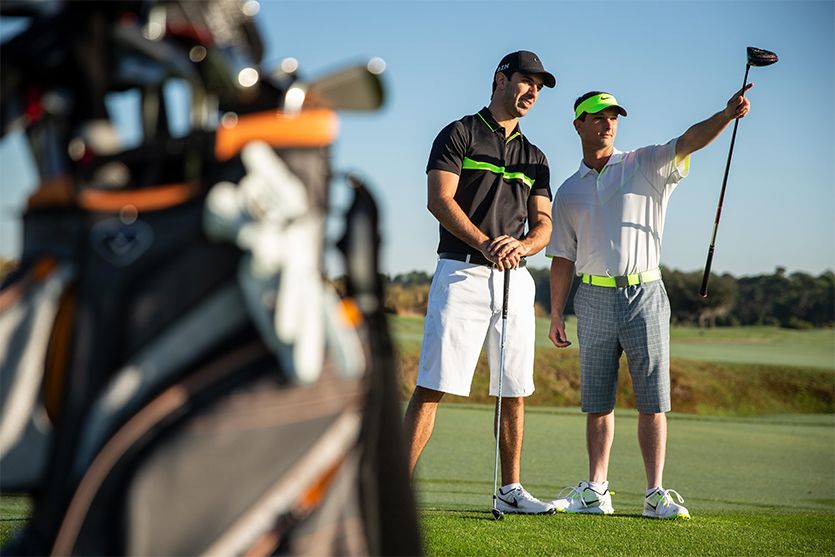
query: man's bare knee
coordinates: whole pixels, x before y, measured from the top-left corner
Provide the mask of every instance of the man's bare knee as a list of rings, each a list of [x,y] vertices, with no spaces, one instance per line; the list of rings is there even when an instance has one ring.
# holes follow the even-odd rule
[[[502,408],[510,410],[524,407],[524,397],[502,397]]]
[[[444,392],[426,388],[417,385],[412,396],[412,401],[423,404],[440,402],[444,395]]]

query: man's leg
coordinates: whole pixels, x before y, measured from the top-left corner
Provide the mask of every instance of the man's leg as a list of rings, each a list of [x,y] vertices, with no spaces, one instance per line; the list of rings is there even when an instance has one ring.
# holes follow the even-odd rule
[[[587,447],[589,463],[589,480],[580,482],[577,486],[566,489],[568,494],[551,502],[561,512],[592,514],[612,514],[614,510],[612,503],[611,494],[608,489],[608,467],[614,433],[614,410],[606,412],[587,412]]]
[[[413,476],[419,458],[431,436],[434,428],[437,406],[445,393],[417,386],[411,398],[406,411],[404,421],[404,426],[407,440],[410,476]]]
[[[502,397],[501,426],[499,445],[500,451],[502,485],[520,482],[521,454],[524,430],[524,397]],[[494,417],[494,425],[496,421]]]
[[[669,346],[669,327],[670,313],[669,302],[662,283],[658,281],[638,286],[629,287],[625,292],[629,299],[629,317],[623,328],[622,340],[627,357],[639,414],[638,427],[638,439],[644,462],[648,489],[662,486],[666,449],[667,427],[666,413],[670,408]]]
[[[589,461],[589,481],[601,484],[607,481],[608,467],[613,442],[615,422],[613,410],[606,413],[587,413],[587,446]]]
[[[647,489],[662,486],[663,472],[665,461],[667,430],[666,413],[639,413],[638,426],[638,438],[645,466],[647,482]]]

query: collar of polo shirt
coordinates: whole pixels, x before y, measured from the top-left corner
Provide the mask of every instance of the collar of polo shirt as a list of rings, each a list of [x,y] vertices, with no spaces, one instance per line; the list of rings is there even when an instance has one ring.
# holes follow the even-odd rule
[[[605,166],[609,166],[621,163],[624,156],[624,152],[620,151],[616,148],[613,148],[613,152]],[[589,173],[593,171],[593,169],[589,168],[581,158],[579,173],[580,177],[585,177]]]

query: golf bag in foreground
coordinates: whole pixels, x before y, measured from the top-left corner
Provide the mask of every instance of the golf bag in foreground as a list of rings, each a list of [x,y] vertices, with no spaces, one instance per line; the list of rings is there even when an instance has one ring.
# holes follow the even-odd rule
[[[24,246],[19,268],[3,282],[0,298],[0,490],[30,493],[34,509],[28,525],[2,552],[11,555],[117,555],[420,554],[414,499],[407,475],[392,346],[382,307],[382,285],[377,271],[378,223],[374,198],[356,177],[346,178],[354,197],[339,246],[346,271],[346,293],[340,298],[323,279],[324,225],[333,173],[329,167],[329,147],[336,138],[336,109],[374,109],[383,102],[380,78],[362,66],[304,85],[292,73],[263,77],[258,31],[238,0],[67,3],[47,14],[43,3],[11,2],[3,7],[31,17],[31,26],[2,45],[2,133],[23,129],[42,181],[24,215]],[[137,148],[119,149],[104,102],[106,93],[127,90],[139,91],[143,140]],[[170,133],[163,85],[173,77],[188,84],[191,98],[190,132],[182,138]]]

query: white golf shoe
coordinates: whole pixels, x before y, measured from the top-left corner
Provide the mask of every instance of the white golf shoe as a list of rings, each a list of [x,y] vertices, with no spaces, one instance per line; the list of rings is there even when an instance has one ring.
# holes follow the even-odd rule
[[[500,488],[497,495],[496,508],[506,514],[554,514],[555,508],[549,503],[542,502],[534,497],[519,484],[509,489]]]
[[[564,489],[558,494],[558,498],[550,502],[558,512],[593,514],[601,514],[608,515],[614,512],[611,496],[612,492],[608,491],[608,481],[603,492],[600,492],[594,489],[586,481],[582,481],[576,486],[570,486]]]
[[[681,505],[684,501],[680,494],[674,490],[666,490],[662,488],[655,490],[645,497],[643,516],[648,518],[669,519],[680,519],[687,520],[691,519],[688,509]],[[673,495],[677,499],[678,503],[673,500]]]

